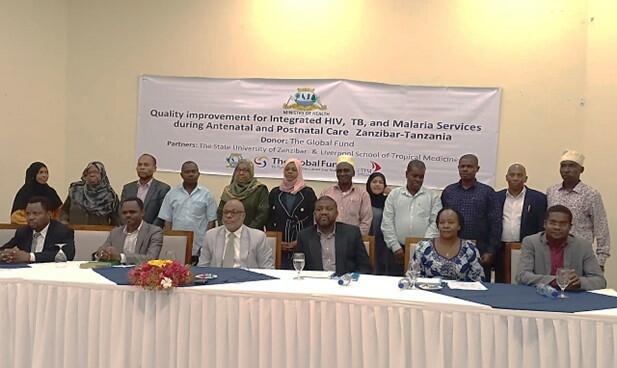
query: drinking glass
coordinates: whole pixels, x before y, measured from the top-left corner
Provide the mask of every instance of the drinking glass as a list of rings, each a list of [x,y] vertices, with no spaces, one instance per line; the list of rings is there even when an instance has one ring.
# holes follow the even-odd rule
[[[65,253],[64,253],[62,249],[66,244],[67,243],[58,243],[60,244],[55,244],[59,249],[57,253],[54,258],[57,267],[62,267],[66,266],[66,263],[68,260]]]
[[[558,298],[567,298],[567,296],[564,292],[569,283],[570,272],[571,271],[565,268],[558,268],[556,274],[556,282],[560,289],[561,289],[561,293],[559,294]]]
[[[298,280],[302,280],[303,278],[301,275],[301,271],[302,271],[305,265],[305,255],[302,253],[294,253],[292,258],[293,262],[294,269],[297,271],[297,275],[294,279]]]
[[[410,280],[411,284],[411,289],[417,289],[416,284],[417,284],[417,280],[421,273],[421,263],[419,259],[414,259],[412,258],[411,262],[409,264],[409,268],[407,272],[407,275]]]

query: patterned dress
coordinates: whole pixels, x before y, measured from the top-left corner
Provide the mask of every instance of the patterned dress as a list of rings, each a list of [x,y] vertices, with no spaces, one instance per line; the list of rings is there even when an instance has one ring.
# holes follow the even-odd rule
[[[471,240],[462,240],[458,254],[449,259],[437,253],[434,246],[434,239],[420,241],[414,251],[413,260],[420,260],[421,268],[421,275],[424,277],[441,277],[445,279],[465,281],[480,281],[484,272],[482,267],[479,262],[480,256],[478,251]]]

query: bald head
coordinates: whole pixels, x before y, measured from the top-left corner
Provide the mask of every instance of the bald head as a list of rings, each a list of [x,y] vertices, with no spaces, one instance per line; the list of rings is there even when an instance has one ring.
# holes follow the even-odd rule
[[[516,163],[511,165],[508,169],[506,176],[506,180],[508,184],[508,191],[512,194],[517,194],[521,192],[527,180],[527,176],[525,167],[522,164]]]

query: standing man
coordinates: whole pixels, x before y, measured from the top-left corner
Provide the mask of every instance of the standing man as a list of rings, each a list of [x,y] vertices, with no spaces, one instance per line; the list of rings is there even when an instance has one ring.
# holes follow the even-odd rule
[[[423,186],[426,168],[424,162],[417,160],[413,160],[408,163],[406,173],[406,186],[393,189],[386,199],[381,227],[388,250],[381,258],[377,256],[376,263],[377,273],[383,268],[385,275],[403,275],[404,247],[405,239],[409,237],[434,238],[438,235],[436,224],[437,213],[443,207],[438,193]]]
[[[99,248],[95,254],[95,258],[102,261],[115,261],[125,264],[137,264],[146,262],[152,259],[158,258],[163,242],[163,230],[159,227],[148,223],[143,220],[144,212],[144,205],[140,198],[134,197],[130,197],[123,200],[121,206],[121,213],[123,221],[125,225],[113,229],[110,233],[104,244]]]
[[[610,254],[610,236],[606,213],[600,193],[595,189],[585,184],[580,180],[580,176],[584,171],[584,162],[585,156],[576,151],[568,150],[563,153],[560,163],[560,172],[563,182],[547,189],[548,207],[560,204],[571,210],[573,217],[572,234],[591,242],[596,241],[596,254],[602,270]]]
[[[236,199],[231,199],[225,203],[222,212],[222,225],[207,231],[199,260],[199,266],[212,267],[238,268],[245,267],[250,268],[273,269],[275,264],[272,249],[266,242],[266,236],[264,232],[244,225],[246,215],[245,208],[242,202]]]
[[[524,237],[535,234],[544,230],[544,219],[547,206],[547,202],[546,195],[533,189],[529,188],[525,185],[528,179],[525,167],[519,163],[509,166],[506,176],[506,180],[508,184],[508,188],[502,190],[497,193],[498,200],[503,209],[502,218],[502,235],[501,239],[503,243],[516,242],[521,242]],[[497,282],[505,282],[505,276],[502,265],[504,256],[503,251],[498,251],[495,265]]]
[[[371,273],[371,265],[358,227],[336,221],[338,215],[336,202],[331,197],[323,196],[316,201],[314,213],[315,225],[304,229],[298,235],[298,251],[305,254],[305,270],[333,271],[339,276],[350,272]]]
[[[181,171],[181,175],[183,182],[169,191],[165,197],[158,217],[165,221],[165,230],[184,230],[193,232],[193,246],[192,251],[193,263],[197,262],[206,231],[214,227],[216,218],[216,212],[217,208],[214,197],[208,189],[198,185],[198,180],[200,175],[198,167],[196,163],[192,161],[187,161],[182,164]]]
[[[170,189],[169,185],[160,181],[156,180],[153,176],[156,171],[156,158],[149,154],[145,153],[138,158],[136,170],[139,179],[124,185],[121,195],[121,201],[130,198],[137,197],[144,203],[144,213],[143,220],[150,224],[156,225],[162,228],[164,225],[164,221],[158,218],[158,215],[165,196]]]
[[[338,209],[338,221],[344,223],[357,226],[359,227],[362,235],[368,235],[373,217],[371,203],[369,194],[363,189],[358,189],[353,186],[352,180],[355,175],[355,164],[352,156],[346,155],[342,155],[337,158],[336,170],[337,184],[324,190],[320,196],[328,196],[336,201]]]
[[[491,270],[494,264],[496,254],[501,247],[502,216],[501,209],[498,203],[495,191],[491,187],[476,180],[476,175],[479,170],[478,157],[472,154],[464,154],[459,160],[458,168],[460,179],[457,183],[450,184],[443,190],[441,198],[443,206],[453,208],[463,214],[463,226],[460,232],[460,238],[475,241],[481,256],[480,262],[484,268],[486,281],[491,279]]]
[[[15,236],[0,248],[0,262],[7,263],[16,263],[53,262],[60,248],[56,244],[64,244],[62,250],[69,261],[73,260],[75,254],[74,233],[72,229],[56,220],[51,220],[52,212],[52,208],[49,200],[45,197],[38,197],[36,196],[29,199],[26,206],[26,217],[28,224],[27,226],[20,226],[15,232]]]

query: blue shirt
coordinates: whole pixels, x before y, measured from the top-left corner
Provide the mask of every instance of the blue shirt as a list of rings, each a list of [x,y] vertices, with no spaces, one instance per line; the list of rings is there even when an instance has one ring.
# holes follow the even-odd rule
[[[439,254],[434,247],[434,239],[424,240],[419,242],[413,254],[413,260],[419,260],[421,265],[421,275],[425,277],[441,277],[445,279],[465,281],[481,281],[484,271],[479,262],[480,255],[471,241],[461,239],[459,253],[450,258],[447,258]]]
[[[202,246],[209,221],[216,221],[217,216],[216,212],[217,208],[214,197],[208,189],[199,185],[189,194],[181,183],[169,191],[166,195],[162,204],[158,217],[164,220],[172,223],[172,229],[175,230],[193,231],[193,241],[192,254],[197,255],[199,250]]]
[[[489,186],[476,181],[474,185],[467,189],[463,188],[461,181],[446,186],[442,193],[441,200],[444,208],[447,207],[455,209],[460,212],[463,217],[463,224],[459,237],[462,238],[476,241],[476,245],[481,254],[486,253],[495,253],[501,246],[502,218],[502,212],[495,191]]]

